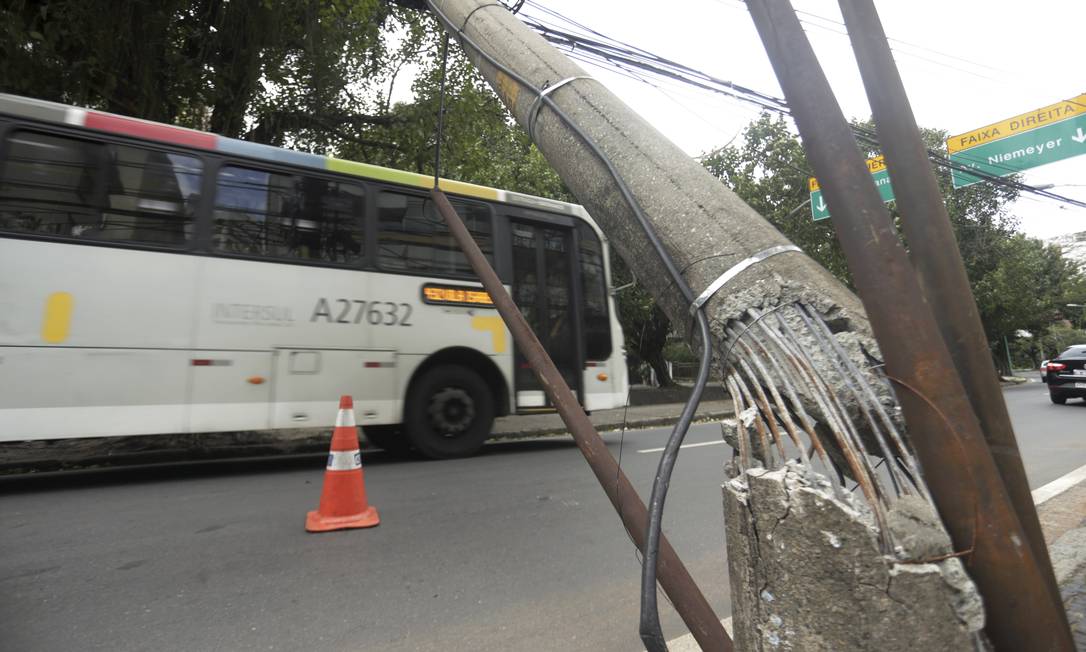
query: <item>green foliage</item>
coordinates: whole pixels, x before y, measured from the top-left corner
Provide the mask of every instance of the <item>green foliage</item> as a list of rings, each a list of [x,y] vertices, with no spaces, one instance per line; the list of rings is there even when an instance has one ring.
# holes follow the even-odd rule
[[[140,0],[16,0],[0,11],[3,39],[0,52],[0,90],[206,130],[232,137],[432,174],[441,79],[440,51],[444,34],[432,16],[379,0],[213,0],[148,2]],[[571,198],[559,179],[453,42],[449,52],[442,164],[443,176],[555,198]],[[409,73],[413,75],[411,102],[393,103]]]
[[[638,376],[645,365],[652,366],[660,386],[671,386],[673,382],[667,367],[665,349],[671,329],[670,321],[649,293],[637,283],[624,260],[619,257],[612,257],[613,282],[616,287],[627,286],[616,295],[620,321],[623,326],[628,367]]]
[[[1013,335],[1017,329],[1042,334],[1061,316],[1060,300],[1068,283],[1076,273],[1076,265],[1063,258],[1057,247],[1017,234],[994,244],[1000,258],[992,270],[973,282],[973,291],[989,341],[997,345],[1000,337]]]
[[[693,351],[687,342],[680,340],[672,340],[667,343],[664,348],[664,356],[666,360],[675,363],[699,363],[698,357]]]
[[[381,28],[395,11],[377,0],[341,0],[332,3],[309,0],[212,0],[147,2],[143,0],[16,0],[0,11],[0,23],[5,31],[0,59],[0,88],[7,92],[108,110],[127,115],[203,128],[236,138],[256,129],[259,141],[278,144],[284,134],[315,129],[322,123],[353,113],[348,106],[352,89],[365,88],[372,73],[387,63],[387,39]],[[279,119],[282,126],[268,126]]]
[[[1079,320],[1073,319],[1069,322],[1059,322],[1051,326],[1044,335],[1037,337],[1021,337],[1009,342],[1013,362],[1016,368],[1039,369],[1040,363],[1045,360],[1052,359],[1072,345],[1079,344],[1086,344],[1086,324]]]
[[[847,266],[829,219],[815,222],[810,217],[808,178],[813,176],[799,140],[793,135],[784,119],[764,113],[743,131],[743,141],[740,145],[724,147],[703,158],[701,163],[714,175],[723,181],[744,200],[812,258],[845,282],[849,282]]]
[[[446,75],[444,131],[441,146],[442,176],[572,202],[572,196],[529,138],[512,120],[501,102],[454,43],[450,46]],[[396,143],[396,148],[373,149],[364,143],[347,144],[342,151],[346,157],[426,174],[433,174],[437,119],[441,98],[441,43],[443,33],[436,24],[429,23],[419,27],[417,50],[409,56],[420,66],[412,86],[413,100],[410,104],[396,104],[389,110],[394,119],[389,126],[369,130],[371,138]]]
[[[935,169],[989,343],[999,367],[1006,366],[1001,344],[1003,336],[1013,337],[1019,329],[1042,335],[1059,315],[1059,307],[1080,294],[1086,304],[1086,282],[1074,263],[1063,258],[1058,248],[1017,233],[1017,222],[1006,206],[1018,196],[1015,189],[984,183],[953,190],[948,169]],[[811,220],[807,180],[811,173],[801,144],[783,119],[763,114],[745,130],[743,144],[720,149],[703,159],[704,165],[806,252],[845,283],[851,285],[845,258],[833,233],[831,219],[815,222]],[[942,150],[946,135],[944,131],[925,129],[921,134],[929,148]],[[900,229],[902,217],[893,202],[890,213]],[[874,131],[873,123],[863,122],[857,125]],[[868,156],[878,153],[869,147]]]

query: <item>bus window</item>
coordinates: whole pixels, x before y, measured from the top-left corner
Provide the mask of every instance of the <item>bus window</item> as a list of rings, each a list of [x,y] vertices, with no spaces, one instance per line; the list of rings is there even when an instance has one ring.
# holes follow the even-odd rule
[[[364,213],[364,191],[361,185],[302,175],[290,175],[226,165],[220,172],[218,179],[213,238],[215,248],[222,252],[337,263],[355,264],[363,257],[363,233],[359,217]]]
[[[117,241],[162,244],[181,244],[189,239],[199,191],[202,163],[194,157],[154,150],[93,142],[31,132],[16,132],[8,141],[8,154],[0,183],[0,228],[53,235]]]
[[[101,223],[100,201],[95,190],[101,185],[96,182],[102,145],[86,141],[32,132],[18,131],[8,136],[5,149],[7,154],[0,168],[0,230],[70,237],[91,237],[100,231]]]
[[[457,276],[474,276],[472,269],[431,201],[424,197],[385,191],[378,196],[378,265],[381,270],[418,272],[425,274]],[[450,201],[488,260],[492,260],[492,224],[490,210],[484,205],[454,200]]]
[[[603,249],[597,234],[586,224],[578,222],[579,256],[581,270],[586,360],[607,360],[612,351],[610,324],[608,317],[608,294],[604,270]]]
[[[202,171],[202,161],[192,156],[147,149],[109,144],[108,190],[107,205],[103,212],[101,237],[108,240],[168,244],[182,244],[190,239],[199,196]]]

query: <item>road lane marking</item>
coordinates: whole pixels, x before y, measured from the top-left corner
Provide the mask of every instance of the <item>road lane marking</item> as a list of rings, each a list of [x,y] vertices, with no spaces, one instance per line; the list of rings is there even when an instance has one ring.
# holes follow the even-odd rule
[[[1035,505],[1039,505],[1071,488],[1081,482],[1086,481],[1086,465],[1085,465],[1031,492]]]
[[[718,441],[713,441],[681,445],[680,449],[699,447],[726,443],[722,440],[716,440]],[[659,448],[644,449],[636,451],[639,453],[653,453],[665,451],[665,447]]]

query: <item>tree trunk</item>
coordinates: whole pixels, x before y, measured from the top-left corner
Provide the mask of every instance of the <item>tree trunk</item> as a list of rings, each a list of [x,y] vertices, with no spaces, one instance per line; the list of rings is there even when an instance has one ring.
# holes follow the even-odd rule
[[[674,386],[675,384],[669,372],[667,362],[661,350],[660,350],[646,360],[655,372],[658,383],[661,388]]]

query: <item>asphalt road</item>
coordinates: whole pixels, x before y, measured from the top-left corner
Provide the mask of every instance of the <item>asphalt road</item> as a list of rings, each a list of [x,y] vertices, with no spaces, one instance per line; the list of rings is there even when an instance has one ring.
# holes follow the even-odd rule
[[[1054,480],[1086,463],[1086,401],[1071,398],[1065,405],[1055,405],[1049,400],[1047,385],[1031,378],[1031,383],[1005,388],[1004,396],[1017,438],[1031,488],[1036,488]]]
[[[58,478],[0,482],[0,648],[7,650],[568,650],[638,650],[637,624],[639,568],[635,550],[575,447],[566,439],[491,444],[482,457],[447,462],[395,461],[377,452],[365,460],[369,500],[381,510],[382,524],[376,529],[311,535],[302,531],[306,511],[315,507],[320,492],[323,460],[312,459],[73,474]],[[665,518],[667,533],[721,617],[729,614],[719,483],[727,447],[715,443],[684,450],[676,469]],[[1051,405],[1039,383],[1006,390],[1033,488],[1086,463],[1086,404]],[[662,445],[665,429],[604,436],[634,483],[646,495],[659,454],[638,452]],[[665,600],[661,600],[665,636],[678,636],[686,631]],[[720,434],[714,425],[694,427],[688,443],[718,442]]]

